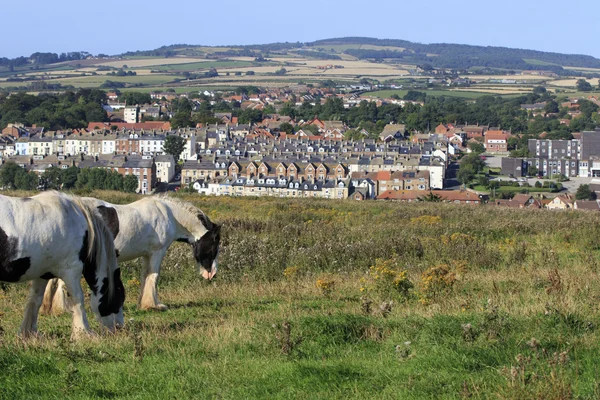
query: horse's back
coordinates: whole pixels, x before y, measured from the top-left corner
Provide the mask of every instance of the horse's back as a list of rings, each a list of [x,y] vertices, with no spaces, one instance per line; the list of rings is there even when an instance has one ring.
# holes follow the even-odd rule
[[[95,207],[115,208],[117,220],[112,222],[105,217],[104,222],[108,225],[118,226],[114,242],[119,254],[118,261],[126,261],[149,255],[153,252],[168,245],[172,242],[172,222],[163,203],[151,195],[129,204],[120,205],[93,198],[84,199]]]
[[[73,247],[82,245],[81,239],[84,235],[87,225],[85,218],[79,209],[66,196],[52,193],[45,193],[29,198],[14,198],[0,195],[0,280],[12,282],[28,280],[38,277],[38,272],[42,269],[51,269],[56,265],[63,263],[76,262],[78,254],[73,251]]]

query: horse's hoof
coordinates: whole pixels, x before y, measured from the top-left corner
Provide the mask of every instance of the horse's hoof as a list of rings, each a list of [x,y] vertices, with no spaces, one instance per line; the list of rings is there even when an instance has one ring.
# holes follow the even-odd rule
[[[164,311],[168,310],[168,306],[165,305],[161,303],[160,303],[156,305],[142,305],[140,306],[140,310],[147,311]]]
[[[73,331],[71,335],[71,341],[78,341],[82,339],[93,339],[98,338],[98,336],[94,331],[90,330],[82,330],[78,329],[80,330]]]

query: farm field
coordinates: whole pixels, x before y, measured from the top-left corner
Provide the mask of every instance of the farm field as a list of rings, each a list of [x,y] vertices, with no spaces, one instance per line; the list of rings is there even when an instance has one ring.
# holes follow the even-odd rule
[[[204,61],[206,59],[201,58],[179,57],[166,58],[160,57],[156,57],[152,58],[125,58],[113,61],[102,61],[93,65],[99,65],[117,68],[120,68],[126,65],[130,68],[143,67],[148,67],[171,64],[186,64]]]
[[[245,67],[251,66],[253,62],[243,61],[225,61],[205,60],[207,61],[200,62],[180,64],[172,64],[160,65],[153,68],[153,70],[168,71],[192,71],[204,69],[217,68]]]
[[[514,95],[527,92],[506,90],[490,89],[480,89],[473,87],[474,88],[454,89],[449,90],[437,89],[413,89],[415,90],[424,92],[429,96],[442,96],[457,97],[469,99],[475,99],[483,96],[492,94],[509,95]],[[388,98],[395,94],[401,98],[408,93],[408,89],[392,89],[388,90],[383,90],[364,93],[364,96],[369,96],[381,98]]]
[[[139,289],[139,263],[133,262],[122,266],[127,291],[125,328],[114,335],[70,343],[70,316],[40,317],[40,338],[22,343],[17,337],[27,285],[2,286],[0,290],[0,398],[21,399],[52,397],[91,398],[181,398],[380,399],[469,398],[536,399],[599,398],[600,391],[597,361],[600,354],[600,256],[600,215],[584,212],[557,212],[430,204],[202,197],[178,195],[204,209],[213,220],[224,224],[219,276],[212,282],[203,281],[195,272],[189,247],[174,243],[163,264],[159,293],[161,300],[171,308],[165,312],[140,312],[134,308]],[[138,196],[107,192],[89,194],[114,202],[131,202]]]

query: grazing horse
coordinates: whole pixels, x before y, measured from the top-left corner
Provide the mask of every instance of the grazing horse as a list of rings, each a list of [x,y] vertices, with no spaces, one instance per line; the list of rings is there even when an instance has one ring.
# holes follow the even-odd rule
[[[142,258],[142,268],[140,281],[141,290],[138,300],[138,308],[145,310],[166,310],[168,307],[158,301],[157,282],[162,261],[170,245],[175,241],[185,242],[192,246],[193,254],[202,275],[205,279],[212,279],[217,272],[218,264],[217,260],[219,249],[221,226],[214,223],[200,210],[191,204],[163,195],[144,198],[128,205],[116,205],[92,198],[84,200],[93,205],[105,216],[105,221],[115,236],[115,246],[118,256],[118,261],[126,261]],[[60,282],[56,280],[50,282],[44,298],[44,312],[60,313],[64,303]],[[116,213],[109,211],[115,209]]]
[[[0,195],[0,281],[12,283],[32,281],[23,321],[20,328],[20,336],[27,337],[36,333],[38,314],[48,280],[57,277],[63,280],[71,297],[67,304],[73,315],[72,338],[76,338],[82,334],[91,333],[84,308],[84,294],[80,283],[82,274],[91,290],[91,307],[101,323],[111,331],[123,323],[124,288],[120,278],[120,271],[117,264],[113,238],[100,213],[80,199],[56,192],[47,192],[30,198],[13,198]]]

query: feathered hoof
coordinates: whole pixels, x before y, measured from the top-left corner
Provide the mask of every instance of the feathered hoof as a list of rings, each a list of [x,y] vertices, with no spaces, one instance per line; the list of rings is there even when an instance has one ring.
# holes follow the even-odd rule
[[[169,310],[167,305],[160,303],[156,305],[141,305],[140,308],[141,310],[146,311],[160,311],[160,312]]]
[[[73,331],[72,332],[71,337],[71,341],[77,341],[95,339],[99,338],[98,334],[91,330],[88,330],[78,329]]]

